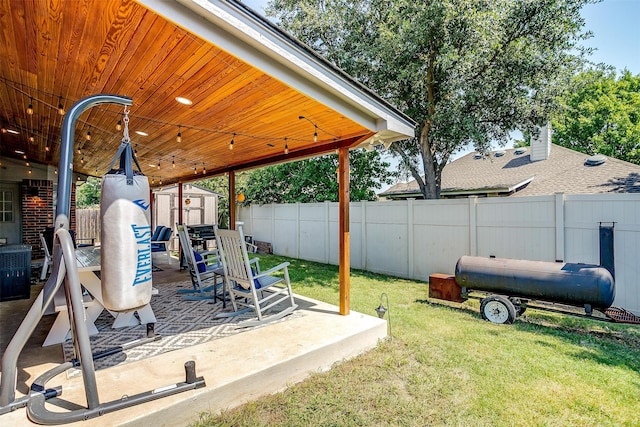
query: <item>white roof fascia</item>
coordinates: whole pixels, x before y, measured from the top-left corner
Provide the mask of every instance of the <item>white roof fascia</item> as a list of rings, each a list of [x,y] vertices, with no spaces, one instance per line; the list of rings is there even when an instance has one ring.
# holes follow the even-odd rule
[[[385,139],[394,140],[405,139],[414,136],[414,124],[412,120],[376,96],[357,87],[358,84],[341,75],[325,61],[297,46],[283,35],[233,3],[216,0],[177,0],[173,2],[162,0],[137,0],[141,4],[204,40],[217,46],[293,88],[363,126],[381,135]]]

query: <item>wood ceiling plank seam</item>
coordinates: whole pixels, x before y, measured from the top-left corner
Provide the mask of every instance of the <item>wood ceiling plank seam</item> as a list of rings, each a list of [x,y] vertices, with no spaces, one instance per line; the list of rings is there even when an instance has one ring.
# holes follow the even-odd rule
[[[163,114],[172,114],[173,109],[167,107],[170,105],[174,105],[176,96],[188,96],[182,91],[181,86],[191,77],[183,78],[172,73],[167,73],[157,72],[158,77],[154,82],[154,91],[141,100],[139,96],[137,99],[146,108],[141,108],[138,114],[145,117],[157,117],[157,120],[163,121]],[[183,38],[177,48],[179,55],[177,59],[169,62],[179,61],[182,63],[188,62],[192,58],[192,60],[201,60],[189,53],[189,46],[183,46],[184,43],[192,43],[188,38]],[[151,101],[152,96],[164,100],[166,104]],[[184,106],[182,110],[186,113],[190,107]],[[180,118],[175,118],[176,127],[180,122]]]
[[[137,7],[133,7],[131,16],[124,20],[124,26],[121,32],[122,36],[131,35],[123,39],[123,45],[118,55],[114,55],[114,61],[109,63],[107,68],[109,72],[104,75],[108,78],[102,84],[101,91],[105,93],[112,93],[121,95],[130,96],[134,92],[135,84],[131,78],[132,70],[135,70],[143,60],[143,55],[140,55],[140,50],[139,46],[142,41],[155,24],[155,16]],[[135,106],[132,106],[132,110],[135,110]]]
[[[83,38],[86,53],[85,60],[82,64],[81,85],[82,95],[85,96],[105,92],[104,87],[100,85],[101,81],[101,77],[104,73],[108,65],[109,54],[114,51],[117,45],[117,36],[121,31],[118,23],[127,21],[127,18],[117,19],[122,15],[126,15],[126,9],[117,8],[112,14],[106,13],[97,14],[97,19],[90,21],[95,29],[91,36]],[[116,16],[115,21],[110,16]]]
[[[110,13],[103,13],[98,26],[104,26],[104,38],[100,47],[98,57],[89,83],[94,93],[104,92],[105,77],[115,70],[115,64],[117,60],[110,61],[111,58],[118,58],[123,49],[121,45],[126,44],[127,36],[130,32],[125,24],[130,18],[134,7],[133,3],[122,2],[121,4],[113,3],[114,7],[107,9]]]
[[[187,55],[184,59],[179,58],[178,61],[179,64],[173,72],[176,76],[186,80],[190,80],[195,72],[196,72],[205,64],[216,59],[216,56],[210,54],[211,49],[208,46],[199,44],[193,41],[190,37],[186,36],[182,42],[185,46],[182,47],[182,52],[177,52],[182,56]],[[175,88],[170,88],[170,90],[175,90]]]
[[[235,111],[239,109],[244,109],[246,104],[251,105],[259,98],[253,97],[247,100],[243,99],[244,103],[240,104],[238,101],[242,95],[253,93],[253,81],[247,77],[241,82],[234,80],[232,84],[227,84],[209,95],[211,97],[215,96],[216,102],[213,104],[207,104],[199,105],[200,113],[205,113],[209,116],[218,116],[229,110]],[[255,76],[259,79],[269,78],[263,74]]]
[[[16,32],[16,37],[19,37],[18,47],[22,45],[24,50],[19,55],[21,68],[27,72],[34,75],[38,73],[37,64],[38,53],[37,44],[38,35],[37,32],[37,7],[34,7],[33,3],[25,1],[15,11],[14,18],[22,23],[23,28]]]
[[[2,2],[2,6],[0,16],[0,34],[2,35],[0,47],[0,63],[3,79],[7,79],[16,82],[20,82],[19,61],[17,54],[15,31],[13,28],[13,15],[11,11],[10,3]],[[18,98],[16,92],[11,91],[11,99],[6,100],[12,105],[17,106]],[[12,120],[10,113],[11,109],[7,109],[5,113],[7,121]],[[7,93],[9,91],[7,86]]]
[[[106,80],[103,85],[104,92],[115,93],[122,95],[130,96],[131,89],[125,85],[129,80],[127,77],[130,69],[135,68],[137,63],[141,60],[137,55],[138,51],[139,40],[143,39],[145,34],[149,32],[153,27],[155,19],[153,15],[148,13],[143,9],[134,7],[130,15],[126,21],[128,25],[125,25],[121,33],[123,38],[117,55],[115,55],[114,61],[109,62],[106,76]],[[114,71],[119,69],[119,73]]]
[[[45,135],[47,135],[49,130],[52,129],[59,116],[55,103],[58,99],[51,95],[47,95],[46,105],[40,104],[40,108],[38,110],[37,123],[36,128],[39,135],[37,139],[37,148],[38,154],[42,154],[42,158],[46,160],[46,150],[45,152],[46,139]],[[50,75],[43,79],[39,86],[46,88],[53,87],[53,79],[50,73],[46,73]],[[44,57],[38,62],[45,63],[49,62],[48,58]]]
[[[96,70],[104,69],[104,65],[100,66],[101,56],[100,47],[105,46],[112,24],[107,13],[95,13],[96,9],[88,6],[85,28],[82,35],[81,41],[83,54],[78,63],[81,72],[79,78],[80,82],[79,87],[81,98],[102,92],[102,90],[94,88],[95,82]]]
[[[75,63],[76,51],[73,44],[73,31],[76,24],[75,13],[75,1],[70,5],[62,1],[60,9],[64,9],[66,13],[61,13],[61,23],[57,43],[57,49],[56,58],[57,62],[56,73],[60,92],[69,104],[65,107],[70,108],[72,104],[78,100],[76,93],[72,91],[73,84],[72,73],[73,66]]]
[[[162,40],[156,39],[155,44],[161,44],[161,46],[154,46],[154,49],[157,53],[151,62],[150,60],[145,69],[141,72],[137,78],[140,86],[151,85],[156,86],[158,82],[163,82],[168,79],[167,74],[170,74],[170,67],[174,66],[176,60],[181,57],[184,53],[183,41],[187,39],[183,31],[175,31],[175,26],[165,23],[165,28],[170,29],[174,29],[174,31],[160,31],[167,36]]]
[[[65,7],[70,21],[64,32],[64,39],[60,41],[64,44],[67,53],[64,65],[64,80],[69,82],[69,90],[75,102],[84,96],[81,87],[81,80],[79,75],[77,75],[77,64],[82,64],[83,46],[83,35],[87,26],[87,19],[88,11],[83,2],[70,0],[72,1],[65,2]]]
[[[165,31],[165,29],[171,29],[174,27],[166,24],[163,27],[159,32],[163,37],[156,35],[153,41],[153,48],[145,48],[147,56],[143,62],[141,69],[133,77],[137,91],[132,95],[140,98],[140,93],[144,94],[151,90],[147,87],[155,87],[152,82],[154,81],[154,76],[163,74],[163,70],[172,66],[172,62],[170,55],[174,48],[180,41],[183,37],[175,32]]]
[[[193,110],[200,114],[203,111],[197,111],[197,106],[203,105],[207,98],[213,95],[209,88],[215,83],[222,86],[233,80],[233,76],[229,70],[219,74],[217,80],[207,83],[208,77],[212,73],[210,64],[215,61],[203,59],[192,65],[189,71],[189,76],[183,80],[182,86],[179,90],[183,93],[183,96],[188,96],[194,103]],[[215,65],[216,69],[219,66]]]
[[[59,87],[60,82],[57,71],[58,63],[58,59],[57,54],[59,50],[59,43],[62,30],[62,2],[52,1],[48,3],[46,18],[44,18],[48,23],[48,30],[50,39],[47,44],[48,48],[44,50],[44,56],[46,64],[46,72],[50,74],[51,82],[49,87],[54,88]],[[56,110],[55,114],[43,125],[45,126],[44,135],[41,148],[47,164],[52,163],[55,142],[48,135],[53,135],[60,134],[61,125],[64,117],[59,115]],[[58,91],[59,98],[63,98],[63,91],[61,87]],[[63,99],[59,99],[58,101],[64,105]],[[49,147],[49,152],[46,151],[45,147]]]
[[[8,116],[11,109],[12,97],[9,92],[7,85],[3,82],[0,86],[0,125],[4,127],[10,125],[9,117]]]

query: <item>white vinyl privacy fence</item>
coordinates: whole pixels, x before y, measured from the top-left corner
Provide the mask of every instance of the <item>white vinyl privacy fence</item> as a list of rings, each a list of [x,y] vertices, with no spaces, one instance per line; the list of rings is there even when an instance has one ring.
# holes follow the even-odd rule
[[[458,258],[465,255],[548,261],[563,260],[567,262],[599,264],[599,223],[614,223],[616,297],[614,304],[640,315],[640,194],[568,195],[557,194],[549,196],[436,200],[418,200],[350,203],[351,267],[406,278],[425,280],[433,273],[453,273]],[[253,235],[255,240],[272,243],[274,254],[332,264],[338,264],[338,203],[325,202],[313,204],[289,204],[252,206],[240,209],[239,220],[244,222],[245,233]]]

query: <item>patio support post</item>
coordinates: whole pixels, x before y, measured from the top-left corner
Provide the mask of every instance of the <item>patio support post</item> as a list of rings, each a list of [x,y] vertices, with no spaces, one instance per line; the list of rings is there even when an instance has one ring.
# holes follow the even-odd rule
[[[183,183],[179,181],[178,186],[178,222],[179,224],[183,224]]]
[[[229,174],[228,189],[229,196],[228,194],[229,200],[229,230],[235,230],[236,215],[235,194],[235,172],[230,170]]]
[[[338,170],[339,190],[339,267],[340,293],[339,297],[340,303],[339,313],[342,315],[348,315],[350,311],[350,240],[349,223],[350,181],[349,164],[349,149],[345,147],[338,149],[338,156],[339,166]]]

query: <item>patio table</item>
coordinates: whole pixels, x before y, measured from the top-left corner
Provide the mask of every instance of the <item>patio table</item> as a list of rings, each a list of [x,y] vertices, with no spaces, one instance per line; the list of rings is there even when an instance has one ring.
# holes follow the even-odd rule
[[[100,279],[95,273],[101,270],[100,258],[101,254],[100,247],[80,247],[76,249],[76,257],[78,268],[79,281],[88,294],[83,297],[85,301],[85,320],[90,336],[99,333],[94,323],[105,308],[102,295],[101,283]],[[70,327],[64,290],[61,288],[54,298],[54,305],[57,316],[43,344],[45,346],[62,343],[66,340],[70,332]],[[150,303],[140,308],[121,312],[108,311],[114,318],[112,328],[119,328],[157,322]],[[134,315],[138,312],[138,318]]]

